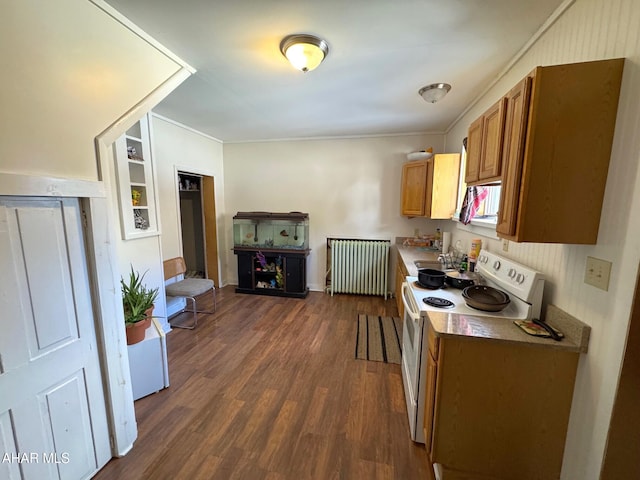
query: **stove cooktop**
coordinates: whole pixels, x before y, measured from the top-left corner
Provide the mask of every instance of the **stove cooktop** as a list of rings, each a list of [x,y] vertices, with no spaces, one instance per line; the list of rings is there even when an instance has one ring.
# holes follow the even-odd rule
[[[422,287],[418,282],[418,277],[406,277],[415,300],[415,304],[419,306],[421,312],[436,311],[469,315],[499,317],[511,319],[525,319],[540,318],[540,314],[544,285],[544,277],[541,273],[507,258],[485,250],[481,250],[478,256],[476,271],[482,279],[483,284],[496,288],[505,292],[509,295],[511,302],[505,309],[499,312],[487,312],[469,307],[462,296],[462,290],[447,286],[440,289],[433,290]],[[426,304],[423,299],[427,297],[437,297],[453,302],[453,306],[446,309]]]
[[[426,297],[422,299],[426,305],[438,308],[445,309],[452,308],[456,305],[452,301],[445,299],[441,297]]]
[[[498,317],[512,319],[528,319],[530,315],[531,306],[516,297],[510,295],[511,302],[505,309],[499,312],[489,312],[476,309],[467,305],[462,295],[462,290],[446,286],[439,289],[428,289],[421,286],[418,281],[417,277],[407,277],[407,281],[410,287],[417,304],[422,312],[437,312],[463,314],[477,316],[485,316]],[[425,298],[433,297],[451,302],[452,306],[445,308],[426,303]]]

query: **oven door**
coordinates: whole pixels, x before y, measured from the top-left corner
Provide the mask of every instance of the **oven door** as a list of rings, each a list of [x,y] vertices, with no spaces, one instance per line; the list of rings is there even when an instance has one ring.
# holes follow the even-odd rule
[[[403,321],[403,348],[402,352],[403,362],[409,376],[413,398],[417,399],[417,390],[419,370],[419,364],[422,341],[422,320],[417,306],[410,288],[408,284],[404,283],[402,289],[402,299],[404,306],[405,313]]]
[[[402,376],[410,428],[412,440],[416,440],[419,423],[419,397],[420,371],[423,331],[423,321],[415,301],[409,285],[405,282],[402,287],[402,298],[405,312],[403,322]]]

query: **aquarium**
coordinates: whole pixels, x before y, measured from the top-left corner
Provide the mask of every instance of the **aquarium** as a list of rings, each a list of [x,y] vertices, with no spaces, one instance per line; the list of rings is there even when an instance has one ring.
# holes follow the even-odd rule
[[[234,248],[242,247],[256,249],[285,249],[304,250],[308,249],[309,242],[308,238],[309,232],[309,217],[307,213],[296,212],[282,213],[260,212],[238,212],[233,218]]]

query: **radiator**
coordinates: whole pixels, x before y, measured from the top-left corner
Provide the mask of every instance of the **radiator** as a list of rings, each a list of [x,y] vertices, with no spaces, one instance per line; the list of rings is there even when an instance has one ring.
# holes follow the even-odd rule
[[[331,296],[335,293],[342,293],[376,295],[387,297],[388,291],[387,286],[390,240],[362,240],[340,239],[328,239],[331,260],[330,265],[331,279],[330,288]]]

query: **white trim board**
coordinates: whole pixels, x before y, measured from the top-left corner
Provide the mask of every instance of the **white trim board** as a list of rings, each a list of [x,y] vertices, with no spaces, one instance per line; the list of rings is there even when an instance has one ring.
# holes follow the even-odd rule
[[[176,55],[163,45],[148,34],[126,17],[110,5],[103,0],[90,0],[90,2],[110,16],[125,27],[169,58],[185,69],[191,74],[195,73],[197,70]]]
[[[0,195],[26,196],[61,197],[102,198],[106,197],[105,187],[102,181],[93,181],[78,179],[71,179],[10,173],[0,172]]]
[[[192,74],[187,68],[181,68],[152,92],[144,98],[96,137],[96,149],[100,157],[100,144],[109,145],[116,141],[116,139],[123,135],[130,127],[159,103]],[[99,173],[102,174],[102,169],[99,164]]]

